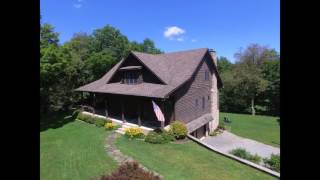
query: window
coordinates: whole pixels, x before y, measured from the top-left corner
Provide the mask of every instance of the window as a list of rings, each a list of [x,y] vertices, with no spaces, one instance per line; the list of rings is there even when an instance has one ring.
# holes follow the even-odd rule
[[[123,79],[123,83],[130,84],[136,84],[137,82],[137,80],[138,76],[136,72],[128,71],[124,73]]]
[[[209,80],[209,74],[208,70],[205,70],[205,79],[206,81]]]
[[[208,102],[210,100],[210,96],[208,94]]]
[[[206,109],[205,108],[205,97],[202,97],[202,110]]]
[[[196,99],[195,102],[195,106],[198,107],[198,99]]]

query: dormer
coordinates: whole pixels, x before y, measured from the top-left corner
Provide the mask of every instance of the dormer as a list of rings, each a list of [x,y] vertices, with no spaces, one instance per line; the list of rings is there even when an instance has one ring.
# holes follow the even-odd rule
[[[141,72],[142,66],[125,66],[120,68],[119,67],[119,72],[121,72],[121,83],[124,84],[138,84],[142,83],[142,74]]]

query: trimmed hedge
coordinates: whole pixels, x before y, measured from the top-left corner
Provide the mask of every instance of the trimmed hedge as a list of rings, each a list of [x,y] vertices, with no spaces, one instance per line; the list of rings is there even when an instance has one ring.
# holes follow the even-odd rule
[[[169,129],[170,134],[171,134],[177,139],[184,139],[187,135],[187,129],[186,125],[182,122],[178,121],[175,121],[170,124],[170,131]]]

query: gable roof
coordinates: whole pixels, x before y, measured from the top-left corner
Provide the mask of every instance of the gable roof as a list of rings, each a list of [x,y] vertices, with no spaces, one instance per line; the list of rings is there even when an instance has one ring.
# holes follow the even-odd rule
[[[157,77],[162,81],[164,85],[159,86],[159,84],[153,84],[158,87],[156,89],[158,94],[153,94],[146,95],[146,92],[140,91],[136,88],[137,92],[131,93],[129,95],[137,95],[155,97],[167,97],[167,96],[186,82],[191,78],[202,61],[207,52],[209,54],[208,48],[201,48],[192,50],[168,53],[162,54],[150,54],[132,51],[128,56],[132,55],[135,57]],[[113,85],[119,87],[118,90],[110,87],[108,88],[106,87],[109,82],[114,74],[121,66],[124,63],[125,59],[123,59],[119,62],[99,80],[93,82],[81,87],[75,90],[81,91],[98,92],[113,93],[115,94],[120,92],[120,86],[125,89],[134,87],[131,85]],[[215,66],[214,69],[217,75],[219,89],[222,85],[222,82]],[[148,88],[153,85],[148,84]],[[110,84],[116,84],[115,82]],[[142,89],[145,86],[141,86]],[[148,83],[142,83],[142,84],[146,84]],[[209,56],[213,60],[213,59]]]

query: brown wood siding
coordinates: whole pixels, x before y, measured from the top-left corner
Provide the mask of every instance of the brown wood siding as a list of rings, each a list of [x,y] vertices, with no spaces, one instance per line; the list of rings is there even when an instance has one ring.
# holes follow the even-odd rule
[[[177,90],[174,95],[176,100],[175,105],[175,119],[180,120],[187,123],[207,113],[211,113],[211,96],[210,98],[212,82],[211,78],[214,73],[213,68],[213,63],[208,56],[210,54],[206,54],[202,62],[197,69],[190,81],[189,81]],[[205,81],[205,73],[207,70],[209,73],[209,79]],[[202,98],[204,98],[204,103],[205,107],[206,108],[202,109]],[[198,99],[198,106],[196,106],[196,99]],[[208,96],[210,97],[208,100]]]

